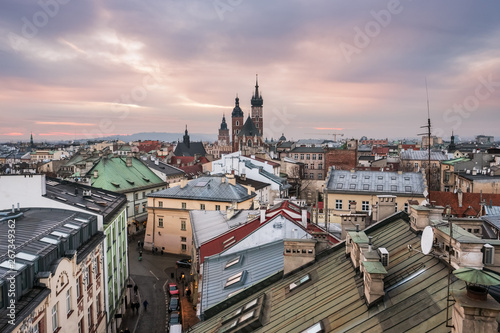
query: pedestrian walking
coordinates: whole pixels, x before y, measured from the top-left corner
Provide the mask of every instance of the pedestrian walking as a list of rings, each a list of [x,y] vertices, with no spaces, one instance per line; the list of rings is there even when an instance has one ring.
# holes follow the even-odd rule
[[[148,304],[149,304],[147,300],[146,299],[143,303],[144,309],[147,310],[147,308]]]
[[[142,240],[141,242],[141,248],[145,247],[144,246],[144,242]]]
[[[129,327],[127,327],[124,332],[125,333],[130,333],[130,330],[127,328]]]
[[[134,285],[134,292],[136,296],[138,291],[138,286],[136,285]]]

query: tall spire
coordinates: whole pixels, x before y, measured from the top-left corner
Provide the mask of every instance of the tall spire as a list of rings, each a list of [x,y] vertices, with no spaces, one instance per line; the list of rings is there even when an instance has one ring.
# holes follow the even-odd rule
[[[256,74],[256,82],[255,91],[253,94],[251,101],[251,105],[254,106],[262,106],[263,104],[263,100],[261,95],[259,92],[258,78],[258,74]]]

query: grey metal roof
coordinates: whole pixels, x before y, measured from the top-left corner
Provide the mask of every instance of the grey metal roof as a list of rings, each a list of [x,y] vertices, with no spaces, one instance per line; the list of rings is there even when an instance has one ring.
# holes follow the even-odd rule
[[[195,246],[197,248],[206,242],[216,237],[221,235],[234,228],[249,222],[249,216],[258,217],[260,213],[259,210],[242,210],[235,213],[230,220],[227,219],[227,211],[221,211],[192,210],[190,213],[190,218]]]
[[[223,182],[221,181],[226,177],[209,176],[205,176],[189,181],[185,187],[177,186],[169,188],[149,194],[148,197],[173,198],[179,199],[196,200],[231,202],[235,201],[240,202],[250,199],[257,195],[253,192],[249,196],[247,189],[240,184],[232,185],[227,180]]]
[[[295,148],[289,151],[288,153],[324,153],[325,151],[323,147],[295,147]]]
[[[497,216],[500,215],[500,206],[485,206],[486,214],[487,215]]]
[[[176,147],[174,151],[174,155],[177,156],[193,156],[197,154],[201,156],[205,156],[206,152],[202,142],[189,142],[189,145],[183,142],[178,142]]]
[[[158,164],[154,163],[156,162],[149,159],[146,159],[141,161],[146,164],[150,169],[153,169],[162,173],[168,176],[173,175],[184,175],[185,173],[184,171],[178,168],[158,160]]]
[[[259,173],[265,177],[278,184],[281,184],[283,189],[286,189],[291,187],[292,186],[288,184],[286,179],[275,175],[274,174],[264,170],[263,168],[254,164],[250,161],[249,160],[245,160],[245,167],[246,167],[250,169],[259,169]]]
[[[407,172],[402,172],[362,171],[357,170],[353,172],[346,170],[331,170],[328,178],[326,182],[328,192],[350,193],[389,194],[403,196],[422,196],[425,189],[424,178],[423,173]]]
[[[95,214],[96,213],[102,215],[106,223],[109,218],[111,218],[126,205],[127,199],[125,195],[80,184],[61,180],[60,179],[47,177],[46,180],[46,197],[56,201],[63,202],[69,205],[83,209]],[[84,196],[84,191],[90,191],[91,196]]]
[[[498,230],[500,230],[500,215],[494,215],[490,216],[483,216],[480,218],[493,226]]]
[[[416,249],[420,249],[420,237],[409,231],[409,223],[401,218],[394,218],[365,229],[366,234],[373,237],[375,247],[386,247],[390,255],[389,265],[385,267],[387,274],[384,280],[385,295],[379,305],[368,308],[363,297],[363,280],[355,270],[351,262],[345,255],[345,242],[318,255],[315,262],[291,274],[254,290],[243,291],[240,295],[234,296],[233,302],[222,303],[217,307],[218,311],[211,317],[193,326],[190,332],[210,333],[219,332],[222,319],[261,295],[266,295],[265,305],[262,310],[265,316],[261,326],[252,330],[257,333],[268,332],[301,332],[321,321],[326,325],[324,332],[394,332],[415,331],[450,332],[446,326],[447,282],[448,269],[445,263],[431,256],[425,256],[418,252],[408,253],[407,248],[409,243]],[[312,278],[297,290],[290,292],[289,286],[305,276],[309,273]],[[456,290],[462,289],[466,286],[463,281],[452,279],[451,289]]]
[[[203,282],[201,301],[201,310],[202,312],[216,304],[227,299],[230,294],[253,285],[271,275],[284,269],[284,242],[281,240],[261,246],[252,248],[228,255],[216,255],[206,258],[203,267]],[[229,277],[233,276],[240,272],[244,272],[244,280],[240,283],[224,288]],[[240,256],[240,263],[225,269],[227,262],[239,256]]]
[[[428,160],[429,155],[428,151],[423,151],[408,150],[401,152],[400,157],[403,160]],[[447,155],[441,152],[432,152],[431,150],[431,155],[430,159],[433,161],[441,161],[448,160],[448,159]]]

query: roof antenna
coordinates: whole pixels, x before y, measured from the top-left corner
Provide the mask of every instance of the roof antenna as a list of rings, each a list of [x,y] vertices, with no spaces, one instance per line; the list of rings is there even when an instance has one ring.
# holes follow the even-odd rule
[[[432,206],[431,195],[431,163],[430,165],[431,157],[431,147],[430,143],[431,137],[431,125],[430,114],[429,99],[427,83],[426,76],[425,78],[426,94],[427,98],[427,102],[428,120],[427,125],[423,126],[420,127],[423,128],[427,128],[427,133],[422,133],[417,135],[423,135],[427,134],[428,140],[428,155],[427,172],[427,176],[428,202],[430,206]]]

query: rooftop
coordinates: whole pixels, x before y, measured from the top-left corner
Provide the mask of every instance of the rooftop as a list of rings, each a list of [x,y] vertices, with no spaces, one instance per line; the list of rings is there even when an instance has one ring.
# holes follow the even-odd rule
[[[353,193],[364,194],[368,193],[373,194],[387,194],[403,196],[414,196],[423,197],[423,193],[425,189],[424,177],[422,173],[408,172],[392,172],[370,171],[365,171],[331,170],[327,179],[326,184],[327,190],[331,192]]]
[[[228,180],[225,180],[225,177],[211,176],[205,176],[189,181],[184,188],[177,186],[165,189],[148,195],[150,197],[169,198],[193,200],[220,201],[225,202],[242,202],[251,199],[257,195],[253,192],[249,195],[247,189],[239,184],[234,185],[230,184]]]

